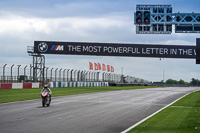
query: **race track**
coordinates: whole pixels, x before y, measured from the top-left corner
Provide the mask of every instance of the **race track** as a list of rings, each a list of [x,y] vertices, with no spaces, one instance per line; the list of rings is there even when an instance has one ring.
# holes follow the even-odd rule
[[[51,106],[43,108],[41,104],[41,100],[34,100],[19,102],[0,104],[0,133],[37,133],[41,132],[50,133],[118,133],[123,131],[139,121],[160,109],[170,103],[184,95],[190,92],[196,91],[200,89],[194,87],[188,88],[175,87],[173,88],[156,88],[148,89],[128,90],[107,92],[87,94],[78,95],[61,97],[53,98],[52,101]]]

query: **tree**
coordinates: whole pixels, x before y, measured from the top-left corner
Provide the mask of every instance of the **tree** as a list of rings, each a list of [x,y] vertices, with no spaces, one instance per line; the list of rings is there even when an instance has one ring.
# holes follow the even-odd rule
[[[166,82],[166,84],[177,84],[179,82],[177,81],[172,79],[168,79]]]
[[[178,81],[178,84],[185,84],[185,81],[181,79]]]
[[[190,84],[193,85],[200,85],[200,81],[197,79],[192,78]]]

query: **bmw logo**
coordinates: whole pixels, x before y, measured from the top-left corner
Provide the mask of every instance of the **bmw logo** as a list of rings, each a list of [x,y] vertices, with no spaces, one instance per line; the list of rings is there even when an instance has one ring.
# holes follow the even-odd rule
[[[46,43],[42,42],[38,45],[38,50],[41,52],[46,52],[48,48],[48,45]]]

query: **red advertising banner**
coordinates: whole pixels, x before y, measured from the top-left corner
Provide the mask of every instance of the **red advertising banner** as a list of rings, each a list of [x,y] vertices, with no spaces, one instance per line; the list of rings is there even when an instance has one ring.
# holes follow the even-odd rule
[[[93,63],[89,62],[89,70],[93,70]]]
[[[94,63],[94,70],[98,70],[98,66],[97,63]]]
[[[89,62],[89,70],[99,70],[106,71],[107,69],[107,72],[114,72],[114,67],[109,65],[105,65],[104,63],[93,63]],[[94,65],[93,66],[93,64],[94,64]]]
[[[106,71],[106,65],[104,64],[102,64],[102,70],[105,71]]]
[[[101,70],[101,65],[102,64],[98,63],[98,70]]]
[[[111,72],[114,72],[114,68],[115,67],[111,66]]]
[[[110,72],[110,65],[107,65],[107,72]]]

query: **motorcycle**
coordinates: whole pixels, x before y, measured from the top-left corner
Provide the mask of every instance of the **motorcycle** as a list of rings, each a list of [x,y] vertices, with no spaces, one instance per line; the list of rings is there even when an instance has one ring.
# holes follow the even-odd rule
[[[47,91],[43,91],[42,93],[41,91],[42,102],[42,106],[45,107],[45,105],[50,106],[51,99],[49,95],[49,92]]]

